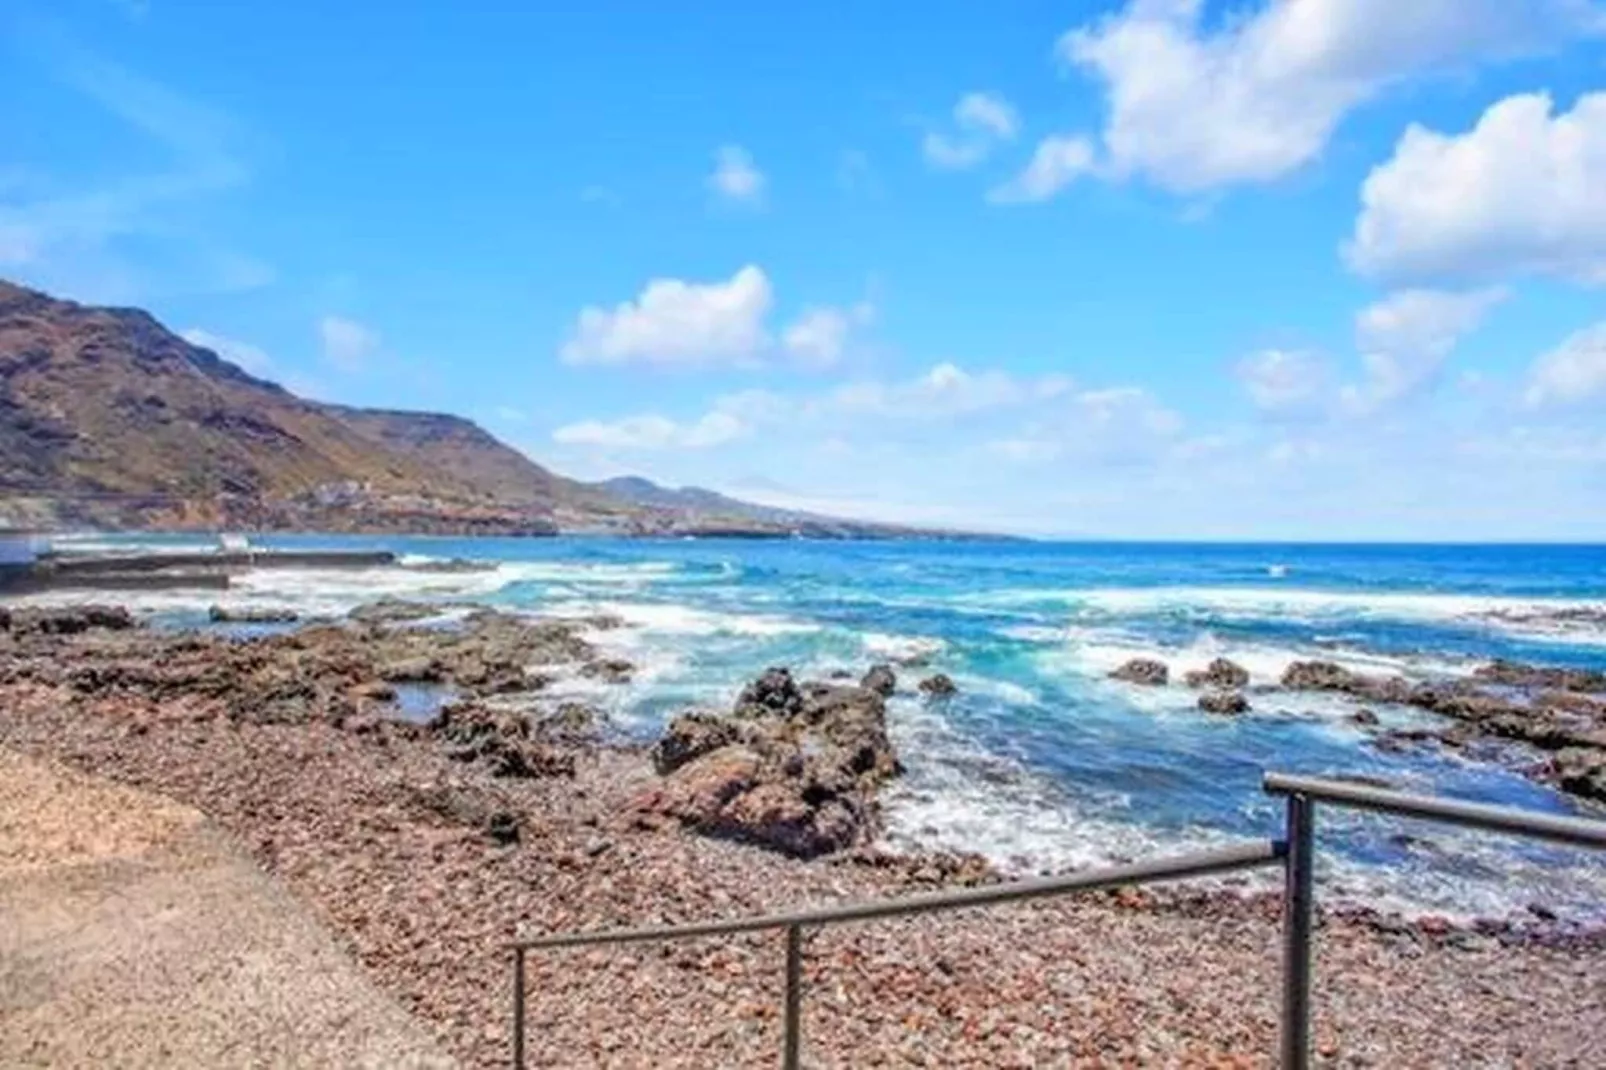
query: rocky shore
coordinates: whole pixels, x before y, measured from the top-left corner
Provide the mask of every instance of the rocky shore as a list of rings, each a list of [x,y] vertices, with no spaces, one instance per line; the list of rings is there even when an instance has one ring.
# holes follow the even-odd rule
[[[727,917],[995,878],[976,858],[889,856],[876,848],[880,791],[901,769],[885,725],[885,694],[903,686],[940,703],[953,683],[901,681],[883,666],[854,681],[805,681],[776,669],[750,684],[728,710],[690,711],[673,720],[652,749],[615,740],[598,712],[548,695],[563,674],[622,681],[633,671],[595,642],[614,621],[545,622],[488,611],[390,603],[366,607],[346,621],[257,636],[152,631],[116,607],[0,612],[0,744],[160,793],[207,813],[326,920],[373,976],[469,1066],[501,1065],[507,1056],[510,962],[501,945],[515,934]],[[829,930],[807,938],[805,1038],[811,1066],[1268,1066],[1275,1046],[1278,952],[1275,900],[1202,889],[1110,895]],[[1318,950],[1316,1047],[1327,1065],[1584,1065],[1606,1026],[1606,940],[1545,922],[1460,927],[1325,911]],[[531,1066],[772,1066],[779,1045],[780,937],[763,934],[735,940],[534,955],[529,963]],[[1592,696],[1593,679],[1518,678],[1508,666],[1476,685]],[[1204,694],[1243,694],[1243,680],[1219,665],[1197,681]],[[436,709],[408,721],[402,694],[427,688]]]
[[[1385,748],[1434,745],[1461,751],[1494,741],[1519,744],[1531,751],[1524,769],[1532,776],[1587,800],[1606,801],[1606,673],[1589,670],[1539,667],[1495,660],[1476,669],[1469,678],[1420,681],[1355,672],[1329,660],[1291,661],[1276,686],[1250,687],[1249,672],[1226,658],[1217,658],[1204,668],[1185,673],[1185,686],[1204,690],[1197,703],[1204,712],[1235,715],[1251,712],[1255,696],[1322,691],[1344,695],[1358,704],[1351,720],[1372,732],[1374,745]],[[1167,663],[1151,658],[1134,658],[1109,673],[1112,679],[1145,686],[1166,686],[1170,681]],[[1409,707],[1443,717],[1443,725],[1429,728],[1383,729],[1373,707]]]

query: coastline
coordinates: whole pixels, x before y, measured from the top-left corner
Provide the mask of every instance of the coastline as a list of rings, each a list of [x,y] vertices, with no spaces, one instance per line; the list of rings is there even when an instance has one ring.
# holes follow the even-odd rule
[[[498,945],[516,934],[736,916],[901,893],[979,876],[951,859],[856,848],[809,861],[638,819],[637,799],[660,782],[646,750],[581,735],[542,737],[547,773],[497,777],[483,761],[463,762],[426,727],[375,715],[359,703],[334,719],[320,711],[357,693],[307,695],[277,671],[278,656],[260,659],[243,708],[229,678],[222,692],[187,682],[170,693],[148,690],[191,677],[107,676],[93,657],[65,658],[58,678],[12,666],[1,682],[0,744],[162,794],[206,813],[325,920],[384,989],[412,1011],[467,1065],[495,1065],[506,1057],[508,961]],[[1193,885],[854,927],[809,938],[805,1036],[823,1065],[1049,1065],[1126,1062],[1258,1066],[1275,1046],[1277,945],[1276,901]],[[1411,921],[1324,909],[1318,951],[1317,1051],[1396,1066],[1505,1057],[1549,1066],[1580,1056],[1606,1023],[1599,997],[1606,936],[1559,923],[1451,925],[1438,918]],[[624,951],[570,952],[530,959],[532,1065],[769,1065],[778,1039],[778,943],[763,936]],[[481,649],[442,652],[449,673],[469,672],[488,693],[508,686],[497,673],[531,658],[525,631],[495,632]],[[100,665],[127,664],[137,629],[113,625],[105,638],[93,627],[38,648],[60,654],[76,641],[113,651]],[[601,664],[568,628],[541,625],[545,653]],[[210,652],[187,648],[203,681]],[[495,831],[497,815],[511,817],[517,840]]]

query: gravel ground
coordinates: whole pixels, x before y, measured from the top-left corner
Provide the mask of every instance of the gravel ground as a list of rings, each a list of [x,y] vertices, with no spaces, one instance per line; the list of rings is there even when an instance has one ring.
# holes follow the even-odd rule
[[[375,979],[469,1066],[506,1064],[511,968],[501,944],[515,934],[729,916],[904,892],[930,884],[921,866],[845,859],[807,863],[683,833],[635,828],[629,802],[656,781],[642,753],[599,748],[578,752],[575,777],[506,781],[444,758],[436,744],[398,727],[356,733],[320,723],[265,725],[233,722],[177,703],[160,709],[102,700],[70,709],[57,689],[19,682],[0,692],[0,742],[159,791],[208,814],[327,922]],[[806,951],[805,1046],[809,1066],[1270,1066],[1279,987],[1277,905],[1206,893],[1163,897],[1126,893],[862,925],[810,935]],[[1606,1027],[1606,944],[1583,936],[1540,944],[1507,934],[1385,928],[1332,915],[1320,927],[1314,1034],[1321,1064],[1336,1066],[1596,1066]],[[780,1045],[781,934],[533,955],[528,966],[531,1065],[649,1067],[774,1066]],[[485,834],[487,815],[516,815],[520,842],[500,845]]]
[[[9,1067],[152,1067],[305,1066],[444,1068],[455,1066],[393,1001],[381,993],[298,902],[241,855],[194,810],[154,796],[83,777],[0,750],[0,961],[0,1064]]]

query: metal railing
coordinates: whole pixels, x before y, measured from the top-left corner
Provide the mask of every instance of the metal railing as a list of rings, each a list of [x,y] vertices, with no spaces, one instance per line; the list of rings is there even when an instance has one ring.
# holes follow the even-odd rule
[[[1280,1041],[1281,1065],[1291,1070],[1308,1067],[1315,853],[1314,837],[1317,802],[1460,825],[1578,846],[1606,848],[1606,822],[1558,816],[1395,792],[1352,782],[1266,773],[1263,790],[1286,798],[1285,839],[1259,841],[1134,864],[927,894],[754,917],[697,923],[584,932],[517,940],[510,945],[514,958],[512,1066],[522,1070],[525,1062],[526,957],[530,951],[682,939],[781,929],[787,934],[782,1067],[798,1070],[801,1052],[802,936],[806,928],[1034,900],[1073,893],[1246,870],[1280,862],[1286,871],[1283,904],[1283,984]]]

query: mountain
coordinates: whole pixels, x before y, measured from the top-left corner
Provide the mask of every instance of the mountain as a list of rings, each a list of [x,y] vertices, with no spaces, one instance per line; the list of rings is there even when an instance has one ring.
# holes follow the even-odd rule
[[[947,534],[886,524],[848,520],[742,501],[708,489],[696,487],[666,488],[640,476],[623,476],[592,485],[618,499],[650,509],[665,511],[696,520],[709,528],[724,523],[754,526],[762,530],[777,529],[801,536],[823,538],[893,538]]]
[[[0,280],[0,525],[550,534],[567,531],[627,534],[878,537],[914,534],[906,529],[813,517],[746,503],[694,488],[672,491],[637,478],[587,485],[551,472],[466,419],[446,414],[363,409],[305,400],[172,333],[143,310],[78,305]]]

